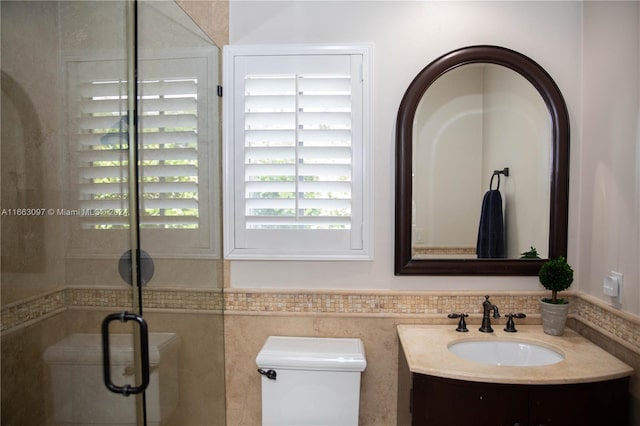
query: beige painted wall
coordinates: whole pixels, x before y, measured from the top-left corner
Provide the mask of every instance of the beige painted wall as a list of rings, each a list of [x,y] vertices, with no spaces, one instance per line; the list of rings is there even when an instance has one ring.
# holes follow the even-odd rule
[[[375,240],[373,262],[231,262],[230,286],[238,288],[269,288],[467,290],[479,288],[490,290],[540,290],[536,277],[393,277],[393,191],[394,125],[400,98],[413,76],[429,62],[447,51],[467,45],[482,44],[502,45],[522,52],[541,64],[558,84],[568,105],[572,131],[571,145],[569,239],[568,260],[577,270],[574,287],[611,304],[611,299],[602,296],[602,281],[610,269],[625,273],[625,293],[622,310],[640,315],[640,209],[640,136],[638,131],[640,2],[395,2],[376,1],[366,2],[258,2],[245,1],[230,3],[230,44],[374,42],[374,60]]]
[[[625,296],[622,306],[614,306],[612,318],[596,308],[587,319],[573,320],[573,326],[638,369],[638,351],[630,351],[624,339],[612,339],[610,331],[602,330],[603,325],[621,326],[629,313],[636,329],[640,312],[640,223],[640,134],[638,130],[640,4],[636,2],[373,2],[246,2],[230,3],[230,44],[374,42],[375,46],[374,65],[375,229],[375,260],[371,262],[230,262],[225,280],[233,291],[264,289],[274,292],[301,289],[322,292],[347,289],[459,291],[477,290],[514,292],[540,289],[536,277],[393,277],[393,193],[394,123],[400,99],[410,80],[429,62],[447,51],[467,45],[482,44],[502,45],[523,52],[545,67],[559,86],[568,105],[572,130],[570,179],[569,260],[577,274],[573,289],[606,306],[613,304],[601,292],[602,280],[611,268],[625,273]],[[226,328],[228,417],[229,425],[259,424],[259,379],[252,371],[259,348],[269,334],[339,335],[348,333],[362,336],[377,368],[396,368],[397,345],[394,341],[393,317],[334,316],[319,313],[263,315],[263,311],[227,314]],[[384,411],[395,409],[395,379],[368,369],[363,376],[362,424],[395,424]],[[636,375],[632,384],[637,413],[640,392]]]
[[[310,1],[260,2],[244,1],[230,3],[230,44],[299,43],[334,43],[367,42],[374,44],[373,90],[374,206],[374,260],[370,262],[271,262],[231,261],[230,286],[236,288],[283,288],[413,290],[539,290],[540,286],[536,277],[453,277],[431,276],[421,277],[393,276],[394,242],[394,193],[395,123],[399,104],[406,88],[417,73],[431,61],[447,52],[461,47],[480,44],[501,45],[524,53],[547,69],[565,95],[573,128],[580,127],[581,86],[579,81],[581,58],[581,26],[582,4],[578,2],[505,2],[341,1],[334,2]],[[572,216],[569,234],[569,262],[576,260],[576,216]],[[578,201],[579,191],[571,191],[569,203],[573,206]],[[576,175],[572,174],[572,185],[578,186]],[[579,135],[571,142],[579,145]]]
[[[580,123],[574,133],[580,141],[571,154],[572,166],[578,176],[572,179],[570,191],[580,193],[580,203],[571,207],[570,216],[576,217],[579,228],[573,244],[579,249],[574,261],[577,267],[580,290],[611,303],[611,298],[602,295],[603,278],[612,270],[624,273],[624,281],[622,310],[640,315],[640,216],[640,78],[640,1],[628,2],[585,2],[583,23],[584,29],[583,79],[582,84],[583,100]]]

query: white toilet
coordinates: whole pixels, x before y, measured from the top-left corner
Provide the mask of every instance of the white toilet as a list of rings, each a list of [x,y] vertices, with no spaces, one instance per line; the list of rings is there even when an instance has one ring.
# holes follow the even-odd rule
[[[360,384],[361,374],[366,368],[364,345],[360,339],[344,338],[313,338],[269,336],[256,359],[259,373],[262,374],[262,426],[358,426]]]
[[[53,391],[54,425],[79,425],[96,424],[114,426],[135,425],[135,398],[112,393],[103,384],[102,347],[101,334],[72,334],[46,349],[43,359],[49,368]],[[159,425],[172,414],[178,404],[178,348],[180,344],[179,336],[173,333],[149,333],[150,382],[146,392],[148,426]],[[133,371],[133,337],[129,334],[110,334],[111,362],[111,374],[115,384],[134,384]]]

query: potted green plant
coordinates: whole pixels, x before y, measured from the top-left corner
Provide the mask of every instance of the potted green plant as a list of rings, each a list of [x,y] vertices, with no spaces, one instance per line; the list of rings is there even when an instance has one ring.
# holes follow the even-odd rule
[[[523,259],[540,259],[540,257],[535,247],[531,246],[529,251],[524,252],[520,254],[520,258]]]
[[[558,293],[569,288],[573,281],[573,270],[564,257],[561,256],[556,259],[551,259],[543,264],[539,272],[539,280],[546,289],[551,291],[551,298],[543,298],[539,301],[544,333],[557,336],[563,334],[569,307],[569,301],[562,298],[558,298]]]

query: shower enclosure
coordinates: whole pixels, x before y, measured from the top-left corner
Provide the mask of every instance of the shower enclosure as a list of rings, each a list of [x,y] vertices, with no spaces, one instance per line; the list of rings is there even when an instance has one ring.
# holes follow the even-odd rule
[[[2,425],[108,424],[113,425],[221,425],[225,423],[220,205],[219,48],[175,1],[1,1],[0,5],[1,27],[1,323]],[[105,379],[125,395],[113,393],[104,384]],[[148,373],[147,390],[138,389]]]

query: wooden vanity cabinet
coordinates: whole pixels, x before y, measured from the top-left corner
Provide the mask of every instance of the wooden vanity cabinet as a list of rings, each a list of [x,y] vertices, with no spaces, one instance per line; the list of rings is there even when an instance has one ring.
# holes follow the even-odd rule
[[[460,425],[478,425],[482,424],[501,425],[528,424],[528,400],[526,391],[521,390],[514,386],[498,387],[488,386],[483,383],[479,383],[448,379],[418,374],[413,374],[412,400],[410,404],[412,416],[412,425],[445,425],[449,426]]]
[[[555,385],[522,385],[473,382],[411,373],[401,359],[398,380],[398,426],[485,426],[628,426],[628,377],[601,382]]]
[[[530,424],[535,426],[542,425],[552,426],[559,425],[594,425],[629,426],[629,377],[599,382],[559,385],[537,386],[533,385],[527,386],[529,393]]]

